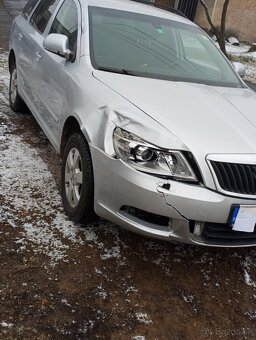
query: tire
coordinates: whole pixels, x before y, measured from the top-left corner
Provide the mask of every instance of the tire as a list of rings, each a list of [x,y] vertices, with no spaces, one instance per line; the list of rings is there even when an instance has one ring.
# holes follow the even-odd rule
[[[10,66],[10,74],[9,93],[9,101],[11,109],[15,112],[20,112],[22,113],[26,111],[26,105],[20,96],[18,92],[17,79],[17,70],[15,61],[14,60]]]
[[[84,137],[80,133],[75,133],[69,138],[64,150],[61,171],[61,193],[65,211],[69,218],[76,223],[82,222],[86,224],[94,222],[97,218],[97,217],[94,211],[94,186],[93,167],[89,147]]]

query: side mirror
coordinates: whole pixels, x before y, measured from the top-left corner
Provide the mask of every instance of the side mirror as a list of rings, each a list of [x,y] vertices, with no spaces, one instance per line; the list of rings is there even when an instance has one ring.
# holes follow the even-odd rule
[[[60,34],[52,33],[47,36],[44,41],[43,44],[44,49],[45,49],[64,58],[68,61],[72,57],[73,53],[69,50],[69,46],[68,37],[64,35]]]
[[[238,62],[233,62],[233,67],[237,73],[241,78],[245,77],[246,73],[246,69],[244,65]]]

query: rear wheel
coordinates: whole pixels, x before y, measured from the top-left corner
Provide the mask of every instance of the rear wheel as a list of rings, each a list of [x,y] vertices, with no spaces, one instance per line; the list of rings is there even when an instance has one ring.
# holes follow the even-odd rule
[[[18,92],[17,77],[17,70],[15,61],[13,61],[10,68],[10,75],[9,94],[9,101],[11,109],[16,112],[24,112],[26,108],[26,106],[24,102],[20,96]]]
[[[64,208],[69,218],[75,222],[92,223],[96,218],[94,211],[94,190],[93,167],[89,148],[84,137],[80,133],[75,133],[69,138],[64,150],[61,174],[61,191]]]

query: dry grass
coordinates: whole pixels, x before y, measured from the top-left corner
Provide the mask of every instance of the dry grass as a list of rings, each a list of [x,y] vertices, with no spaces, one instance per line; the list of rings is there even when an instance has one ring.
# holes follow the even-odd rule
[[[235,55],[229,54],[228,56],[230,61],[235,62],[248,63],[252,63],[252,64],[256,62],[255,59],[249,56],[241,55]]]

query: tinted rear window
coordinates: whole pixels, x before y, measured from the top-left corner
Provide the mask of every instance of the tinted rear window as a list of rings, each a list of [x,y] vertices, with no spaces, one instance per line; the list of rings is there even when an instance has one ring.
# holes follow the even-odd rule
[[[57,5],[58,1],[59,0],[41,0],[41,1],[37,7],[31,19],[31,23],[39,32],[43,33],[48,23],[48,22],[52,15]]]
[[[39,0],[29,0],[25,6],[22,12],[22,15],[27,19],[30,15],[35,7]]]

